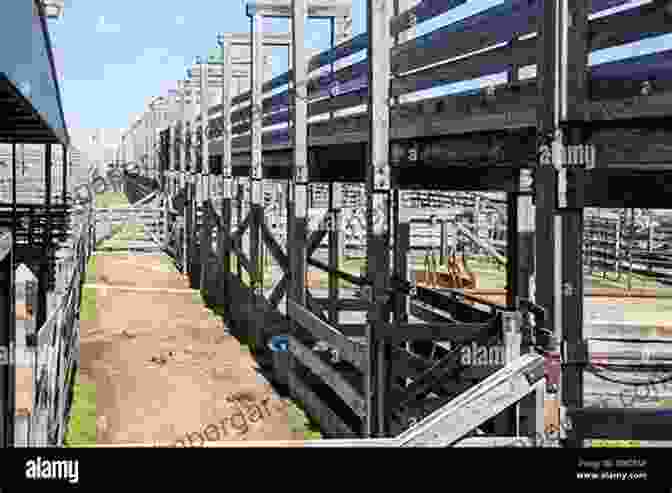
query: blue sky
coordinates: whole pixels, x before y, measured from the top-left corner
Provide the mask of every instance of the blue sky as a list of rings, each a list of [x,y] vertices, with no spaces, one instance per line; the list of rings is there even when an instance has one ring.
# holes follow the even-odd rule
[[[141,112],[149,98],[163,94],[185,76],[185,70],[197,55],[205,55],[216,46],[216,34],[223,32],[244,32],[249,30],[249,21],[244,12],[244,0],[179,0],[145,1],[117,0],[113,2],[94,2],[82,0],[66,0],[66,8],[62,19],[49,22],[57,68],[59,75],[67,123],[77,146],[77,137],[96,128],[113,129],[110,133],[115,141],[115,131],[126,128],[131,118]],[[498,4],[502,0],[473,0],[449,13],[420,26],[420,32],[426,32],[482,9]],[[638,43],[634,48],[614,50],[592,58],[597,62],[645,53],[672,46],[671,36]],[[325,20],[310,20],[308,28],[306,46],[325,50],[329,45],[329,26]],[[353,34],[364,32],[366,0],[353,0]],[[287,57],[279,47],[273,70],[277,74],[286,71]],[[277,19],[270,24],[273,31],[285,31],[288,21]]]

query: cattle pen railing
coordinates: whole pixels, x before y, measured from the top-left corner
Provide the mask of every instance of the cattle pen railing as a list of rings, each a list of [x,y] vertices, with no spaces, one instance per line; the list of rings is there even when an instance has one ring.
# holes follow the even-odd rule
[[[512,319],[525,353],[548,348],[551,333],[569,348],[563,356],[563,407],[578,423],[565,442],[575,447],[594,435],[591,426],[606,413],[613,418],[604,427],[637,413],[618,409],[596,412],[583,406],[583,372],[586,365],[582,319],[584,209],[594,207],[665,207],[665,186],[672,181],[666,132],[672,112],[670,50],[603,63],[590,63],[589,55],[671,32],[668,1],[633,3],[626,0],[559,1],[509,0],[413,39],[397,42],[407,30],[467,3],[424,0],[410,10],[392,15],[391,2],[370,2],[368,31],[308,60],[302,46],[293,46],[293,69],[263,84],[260,62],[264,39],[254,1],[247,13],[255,20],[248,44],[253,45],[253,90],[231,97],[225,76],[222,105],[208,104],[209,63],[200,63],[201,117],[188,117],[183,109],[180,123],[162,132],[161,180],[184,218],[172,249],[193,283],[224,308],[231,330],[247,336],[260,357],[272,336],[288,334],[290,358],[285,374],[290,391],[332,436],[395,436],[481,384],[500,368],[465,368],[459,364],[459,349],[466,344],[505,344]],[[488,303],[453,290],[425,289],[408,282],[408,224],[400,220],[399,191],[410,189],[501,191],[507,193],[507,276],[509,283],[506,306]],[[367,182],[367,270],[359,276],[340,269],[338,255],[339,231],[326,225],[343,210],[340,183]],[[260,192],[266,179],[287,179],[287,240],[284,250],[267,223]],[[329,214],[312,231],[307,225],[307,182],[330,182]],[[419,91],[499,75],[502,80],[477,90],[414,100]],[[278,283],[266,294],[260,253],[263,242],[283,273]],[[305,285],[306,271],[311,267],[329,274],[328,297],[313,294]],[[307,11],[296,1],[292,32],[300,39]],[[340,296],[340,280],[364,289],[360,300]],[[341,323],[341,311],[366,312],[366,323]],[[511,416],[499,416],[488,430],[495,437],[499,428],[511,430]],[[250,182],[249,199],[239,192],[234,200],[231,185],[243,178]],[[329,236],[329,261],[314,257],[318,245]],[[220,184],[223,200],[216,208],[210,198],[213,179]],[[635,433],[612,425],[608,432],[618,439]],[[374,209],[383,210],[381,223],[374,222]],[[409,323],[409,313],[427,323]],[[366,50],[369,59],[350,60]],[[198,83],[188,80],[190,93]],[[666,424],[660,415],[651,422]],[[262,3],[269,9],[280,2]]]
[[[46,322],[33,333],[27,333],[26,348],[34,353],[33,368],[17,368],[17,414],[15,424],[15,446],[27,447],[63,446],[72,407],[74,387],[79,361],[79,328],[81,299],[87,264],[94,247],[92,240],[94,223],[92,207],[85,207],[73,214],[73,247],[70,258],[66,259],[65,276],[62,294],[56,301],[56,309],[49,314]]]

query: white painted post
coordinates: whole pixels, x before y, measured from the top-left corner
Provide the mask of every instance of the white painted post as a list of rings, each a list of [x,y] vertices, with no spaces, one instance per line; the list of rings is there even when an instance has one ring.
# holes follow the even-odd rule
[[[231,43],[223,36],[222,43],[223,62],[222,99],[223,141],[222,169],[223,183],[223,199],[229,199],[233,198],[232,178],[231,153],[231,86],[232,62]]]
[[[294,91],[293,117],[293,132],[294,174],[293,178],[294,184],[294,207],[295,217],[300,220],[306,220],[308,212],[307,196],[308,190],[307,133],[307,117],[308,111],[307,97],[308,93],[306,81],[307,75],[307,62],[305,54],[305,27],[307,15],[307,9],[306,0],[292,0],[292,56],[293,78],[292,83]]]
[[[250,190],[251,195],[250,200],[252,206],[261,204],[262,198],[262,179],[263,175],[262,164],[262,104],[263,98],[262,89],[264,70],[263,43],[263,18],[260,14],[252,17],[252,102],[251,109],[252,115],[251,138],[252,143],[251,147]]]
[[[201,97],[200,101],[201,123],[201,147],[202,169],[201,181],[202,195],[202,200],[204,203],[210,199],[209,163],[209,152],[206,128],[209,120],[208,116],[209,102],[209,64],[207,56],[205,60],[200,66],[200,89]]]
[[[180,108],[179,112],[180,126],[181,131],[180,132],[180,167],[179,172],[180,184],[180,188],[184,188],[186,182],[185,178],[186,166],[186,152],[185,141],[186,133],[185,135],[186,115],[186,89],[184,81],[178,81],[178,92],[180,96]]]

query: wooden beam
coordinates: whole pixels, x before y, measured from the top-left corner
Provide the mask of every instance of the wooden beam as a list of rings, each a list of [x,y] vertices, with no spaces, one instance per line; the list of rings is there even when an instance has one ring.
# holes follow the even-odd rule
[[[306,16],[314,18],[348,17],[351,12],[351,0],[308,0],[307,5]],[[288,0],[260,0],[246,3],[246,12],[248,16],[259,15],[269,17],[292,17],[292,2]]]
[[[364,419],[365,415],[365,402],[361,392],[354,387],[351,383],[326,363],[316,354],[291,335],[289,338],[289,351],[295,356],[298,361],[309,369],[331,387],[343,400],[360,418]]]
[[[655,409],[615,408],[567,408],[567,414],[572,424],[572,428],[578,436],[587,439],[637,440],[668,441],[672,440],[671,428],[669,425],[672,415],[669,410]]]
[[[293,396],[297,398],[303,405],[307,411],[309,415],[318,420],[324,430],[331,434],[337,434],[342,437],[350,437],[354,438],[359,435],[349,427],[339,416],[310,389],[291,368],[288,373],[288,385]]]
[[[325,341],[329,345],[338,349],[342,358],[352,364],[361,371],[365,371],[368,348],[363,345],[350,340],[329,324],[321,320],[315,315],[292,300],[288,301],[288,314],[293,320],[311,333],[316,339]]]
[[[410,323],[389,325],[388,330],[380,336],[393,343],[400,343],[410,341],[448,341],[458,344],[469,342],[478,338],[483,334],[492,334],[497,331],[497,323],[462,323],[458,322],[442,323],[433,322],[424,324]]]

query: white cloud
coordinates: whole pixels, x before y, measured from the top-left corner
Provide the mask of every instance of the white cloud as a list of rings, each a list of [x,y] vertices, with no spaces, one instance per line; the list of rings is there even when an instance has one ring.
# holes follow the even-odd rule
[[[175,21],[177,25],[184,25],[185,23],[185,17],[180,15],[178,16],[176,16]]]
[[[96,31],[99,33],[119,33],[121,30],[121,26],[118,24],[109,24],[105,22],[104,16],[99,16],[97,25],[96,26]]]

